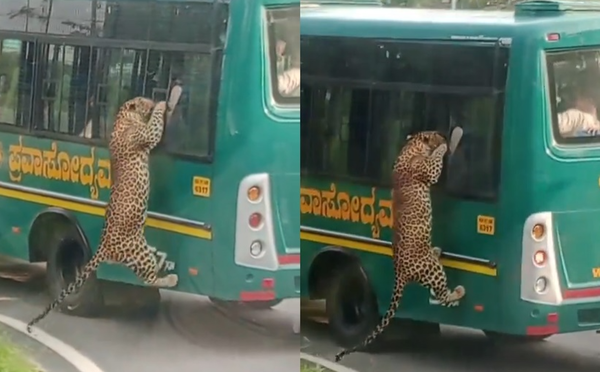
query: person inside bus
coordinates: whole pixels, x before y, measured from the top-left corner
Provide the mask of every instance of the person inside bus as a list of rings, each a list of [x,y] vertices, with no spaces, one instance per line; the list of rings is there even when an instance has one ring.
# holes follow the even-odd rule
[[[92,138],[92,129],[93,121],[90,117],[85,126],[83,130],[79,133],[79,137],[84,138],[88,138],[88,139]],[[92,109],[94,105],[93,101],[93,97],[91,97],[88,103],[91,110]]]
[[[592,95],[587,89],[582,88],[577,90],[571,104],[567,105],[568,109],[558,113],[558,123],[559,133],[564,137],[577,137],[594,136],[600,134],[600,122],[597,116],[597,108]]]
[[[278,89],[281,96],[290,97],[299,96],[300,80],[300,58],[299,53],[295,52],[294,48],[288,48],[287,42],[281,39],[276,42],[277,69]],[[289,58],[289,66],[286,62]]]
[[[165,130],[164,136],[166,146],[171,148],[177,145],[180,140],[179,133],[182,129],[183,124],[183,114],[181,104],[183,100],[184,88],[182,81],[178,74],[174,74],[169,85],[170,85],[169,92],[167,98],[167,110]]]
[[[167,103],[168,109],[167,120],[169,125],[172,122],[176,122],[181,119],[181,110],[177,110],[179,101],[180,101],[183,90],[182,82],[177,76],[173,76],[170,86]]]

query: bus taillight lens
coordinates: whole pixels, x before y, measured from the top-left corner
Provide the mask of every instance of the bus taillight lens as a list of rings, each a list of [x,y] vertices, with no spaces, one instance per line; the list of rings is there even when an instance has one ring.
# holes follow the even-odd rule
[[[262,215],[259,213],[254,213],[250,216],[249,220],[249,224],[251,228],[256,229],[260,228],[260,227],[262,223]]]
[[[257,186],[253,186],[248,189],[247,194],[248,200],[252,202],[257,202],[260,200],[261,196],[261,189]]]
[[[254,258],[258,258],[262,255],[263,251],[263,247],[261,242],[259,241],[255,241],[251,243],[250,248],[250,253]]]
[[[533,257],[533,261],[536,266],[541,267],[545,265],[547,258],[546,252],[542,250],[537,250],[539,251],[536,251]]]
[[[541,241],[544,237],[545,233],[545,226],[542,224],[536,224],[532,229],[532,238],[537,241]]]
[[[541,294],[545,292],[547,288],[548,282],[546,278],[544,277],[539,277],[536,281],[534,290],[539,294]]]

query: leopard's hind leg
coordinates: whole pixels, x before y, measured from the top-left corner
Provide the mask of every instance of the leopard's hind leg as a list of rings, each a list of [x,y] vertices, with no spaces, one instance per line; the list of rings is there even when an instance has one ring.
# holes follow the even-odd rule
[[[178,276],[175,274],[169,274],[164,277],[158,277],[158,273],[161,268],[155,254],[156,248],[149,246],[143,238],[136,242],[136,253],[135,257],[130,257],[126,259],[125,265],[131,269],[139,278],[143,280],[145,284],[155,287],[171,288],[176,286],[178,281]]]
[[[460,299],[464,297],[466,292],[463,286],[457,286],[452,292],[448,287],[446,273],[435,252],[428,258],[427,266],[422,272],[418,280],[419,283],[432,291],[441,306],[449,307],[458,305]]]
[[[165,253],[160,251],[155,247],[148,245],[147,244],[147,248],[157,257],[158,257],[158,262],[156,266],[157,274],[164,268],[166,261],[166,255]]]

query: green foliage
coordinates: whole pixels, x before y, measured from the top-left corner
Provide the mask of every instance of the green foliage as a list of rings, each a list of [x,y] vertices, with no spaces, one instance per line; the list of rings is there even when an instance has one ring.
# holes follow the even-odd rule
[[[301,367],[300,372],[334,372],[321,366],[316,365],[303,359],[301,359]]]
[[[20,350],[18,350],[12,345],[7,342],[3,339],[0,339],[0,371],[5,372],[33,372],[40,371],[33,364],[24,357]]]

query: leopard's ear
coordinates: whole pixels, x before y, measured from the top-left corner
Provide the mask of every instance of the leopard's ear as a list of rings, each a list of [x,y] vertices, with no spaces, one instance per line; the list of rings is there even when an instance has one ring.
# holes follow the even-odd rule
[[[121,107],[121,111],[137,111],[138,100],[135,98],[125,102]]]
[[[407,134],[406,140],[409,140],[414,136],[410,134],[408,136]]]

